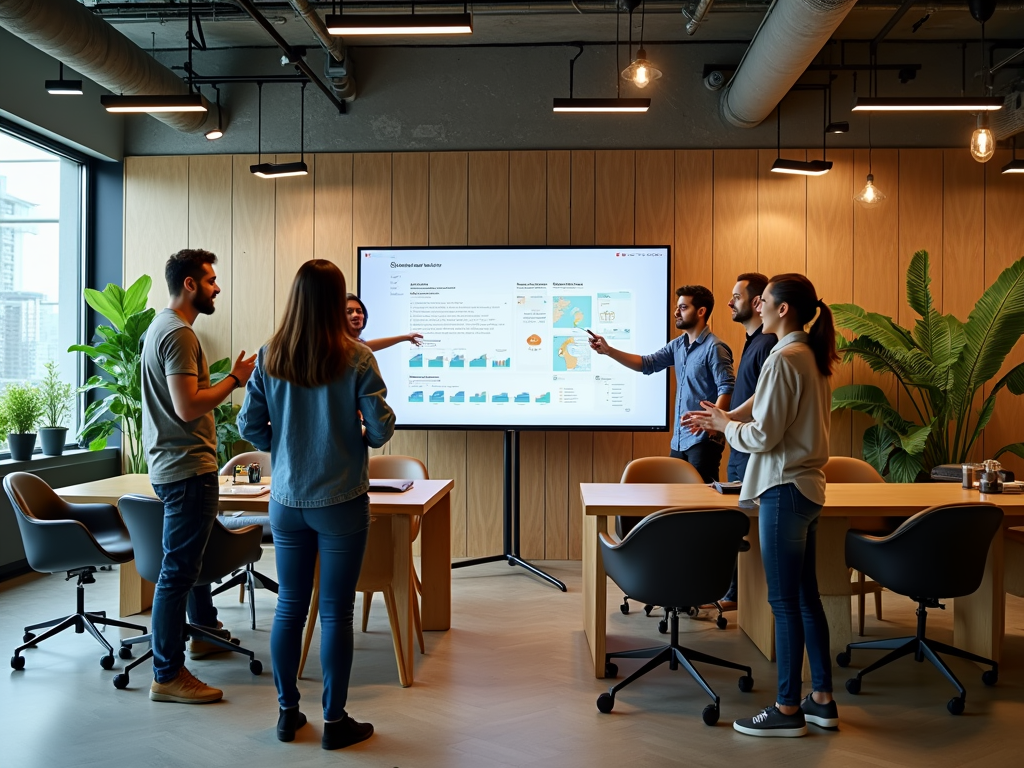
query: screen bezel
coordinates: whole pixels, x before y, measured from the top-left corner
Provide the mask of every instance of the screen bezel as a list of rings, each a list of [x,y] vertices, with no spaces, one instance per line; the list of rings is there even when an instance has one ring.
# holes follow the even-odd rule
[[[664,249],[666,253],[666,267],[665,286],[671,291],[672,250],[670,245],[654,245],[613,244],[609,245],[562,245],[548,246],[526,245],[495,245],[411,246],[357,246],[356,279],[357,295],[362,296],[362,255],[364,251],[380,252],[395,251],[427,253],[441,251],[532,251],[629,250],[640,248]],[[668,378],[668,369],[650,375],[665,377],[664,426],[610,426],[604,427],[568,425],[456,425],[446,424],[430,425],[426,424],[404,425],[396,422],[395,430],[480,431],[529,431],[538,432],[561,431],[596,432],[669,432],[672,426],[671,401],[671,388]],[[673,314],[668,312],[665,330],[665,345],[670,341],[673,327]]]

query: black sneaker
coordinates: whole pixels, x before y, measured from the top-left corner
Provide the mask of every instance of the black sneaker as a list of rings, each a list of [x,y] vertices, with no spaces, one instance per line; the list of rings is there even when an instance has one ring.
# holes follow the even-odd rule
[[[827,704],[818,704],[813,699],[812,694],[808,694],[801,704],[801,709],[807,722],[813,724],[822,728],[834,730],[838,728],[839,722],[837,706],[834,699]]]
[[[343,720],[332,722],[325,722],[322,738],[322,748],[326,750],[333,750],[350,746],[370,738],[374,731],[372,724],[366,723],[359,723],[347,715]]]
[[[279,709],[279,719],[277,725],[277,736],[280,741],[285,742],[289,742],[294,741],[296,731],[301,728],[306,724],[307,720],[306,716],[296,707],[285,709]]]
[[[733,726],[736,731],[747,735],[759,737],[798,737],[806,735],[807,731],[805,717],[801,710],[792,715],[785,715],[773,704],[753,717],[734,721]]]

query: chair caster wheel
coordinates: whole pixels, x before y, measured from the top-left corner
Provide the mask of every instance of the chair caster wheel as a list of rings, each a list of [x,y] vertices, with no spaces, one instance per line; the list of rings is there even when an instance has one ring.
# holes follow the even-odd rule
[[[252,659],[249,664],[249,668],[251,673],[257,676],[262,674],[263,668],[262,662],[257,659]]]
[[[702,718],[704,723],[709,726],[714,726],[718,721],[720,712],[719,707],[713,704],[711,704],[706,706],[702,712]]]
[[[13,656],[11,659],[11,665],[12,669],[17,670],[23,670],[25,667],[25,658],[20,656]]]
[[[115,661],[114,655],[107,655],[102,657],[101,658],[100,663],[101,667],[105,670],[109,670],[113,668]]]
[[[994,670],[989,670],[983,673],[982,678],[983,683],[988,686],[994,686],[998,681],[998,671]]]
[[[744,675],[739,678],[738,685],[740,692],[748,693],[752,691],[754,683],[753,678],[749,675]]]
[[[663,619],[659,621],[658,627],[658,631],[662,634],[668,634],[668,621]]]
[[[30,632],[25,632],[23,636],[23,643],[28,643],[35,639],[36,635]]]
[[[645,615],[649,617],[651,613],[655,606],[649,604],[644,606],[644,609]]]
[[[597,700],[597,706],[600,712],[607,714],[612,712],[614,705],[614,699],[610,693],[602,693]]]
[[[700,609],[698,605],[694,607],[690,607],[686,609],[686,615],[691,618],[698,618],[700,614]]]
[[[623,615],[628,615],[630,611],[630,608],[627,602],[624,601],[622,605],[620,605],[620,610]]]
[[[851,654],[847,651],[838,653],[836,657],[836,662],[839,667],[845,668],[849,666],[851,659]]]
[[[118,673],[113,679],[113,684],[115,688],[120,690],[124,689],[128,686],[129,680],[129,675],[125,673]]]
[[[618,669],[617,665],[611,662],[606,662],[605,669],[605,678],[616,678],[618,674]]]
[[[716,620],[716,625],[718,629],[723,630],[727,628],[728,624],[728,620],[723,616],[719,616]]]
[[[848,679],[845,686],[848,692],[855,695],[859,694],[861,691],[861,682],[860,678],[854,678]]]
[[[947,710],[953,715],[959,715],[963,713],[965,706],[965,700],[961,697],[953,697],[947,704]]]
[[[122,659],[126,660],[132,658],[132,652],[130,646],[121,646],[118,650],[118,656]]]

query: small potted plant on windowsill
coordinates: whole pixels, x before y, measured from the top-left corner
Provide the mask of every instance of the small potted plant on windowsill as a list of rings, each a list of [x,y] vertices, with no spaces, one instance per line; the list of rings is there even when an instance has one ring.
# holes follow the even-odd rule
[[[38,390],[29,383],[21,384],[13,383],[8,385],[0,396],[0,413],[7,432],[7,440],[12,459],[16,461],[29,461],[34,450],[36,435],[34,430],[42,415],[42,402]]]
[[[45,364],[46,373],[40,390],[43,412],[39,433],[43,454],[49,456],[61,456],[65,446],[68,429],[66,425],[69,418],[74,400],[74,391],[72,385],[60,381],[57,364],[51,361]]]

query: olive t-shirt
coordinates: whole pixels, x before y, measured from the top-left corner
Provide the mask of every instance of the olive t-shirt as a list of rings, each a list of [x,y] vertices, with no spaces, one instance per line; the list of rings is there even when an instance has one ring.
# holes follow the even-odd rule
[[[201,474],[217,471],[215,420],[212,411],[190,422],[182,421],[175,413],[167,380],[170,375],[182,374],[197,377],[199,389],[210,387],[209,369],[202,349],[194,330],[172,309],[166,308],[157,314],[147,333],[143,344],[141,385],[143,420],[142,439],[148,462],[150,481],[155,484],[175,482]]]

